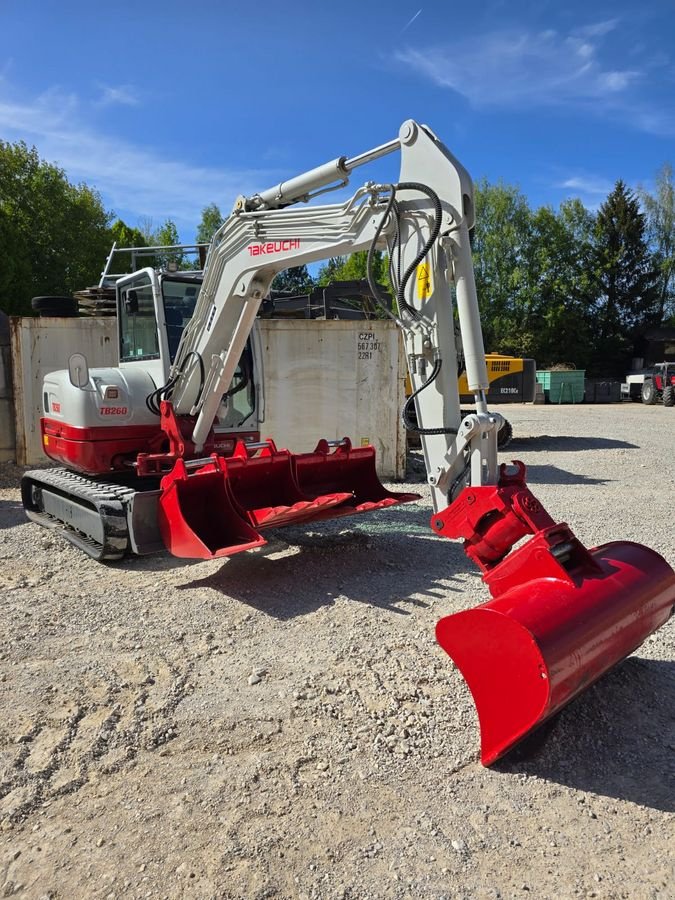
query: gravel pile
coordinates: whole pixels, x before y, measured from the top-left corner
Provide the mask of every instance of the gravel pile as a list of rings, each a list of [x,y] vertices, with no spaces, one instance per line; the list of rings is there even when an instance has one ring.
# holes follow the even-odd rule
[[[526,748],[487,771],[478,762],[478,726],[471,697],[459,674],[433,638],[438,618],[488,599],[480,578],[456,544],[436,536],[429,528],[428,494],[412,459],[410,489],[425,494],[422,501],[377,514],[275,531],[264,549],[221,561],[190,563],[158,555],[102,567],[22,515],[18,487],[21,469],[0,465],[0,896],[36,897],[351,898],[658,898],[672,897],[675,818],[675,629],[671,622],[568,708]],[[648,543],[675,565],[673,410],[629,404],[620,406],[504,407],[516,435],[502,459],[520,458],[528,465],[530,486],[553,515],[569,523],[588,546],[619,538]]]

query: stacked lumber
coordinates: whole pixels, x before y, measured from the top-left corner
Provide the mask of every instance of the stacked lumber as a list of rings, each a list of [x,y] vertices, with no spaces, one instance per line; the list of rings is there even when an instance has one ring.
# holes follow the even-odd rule
[[[114,287],[106,287],[96,286],[75,292],[73,296],[77,299],[80,316],[116,316],[116,308],[115,291]]]

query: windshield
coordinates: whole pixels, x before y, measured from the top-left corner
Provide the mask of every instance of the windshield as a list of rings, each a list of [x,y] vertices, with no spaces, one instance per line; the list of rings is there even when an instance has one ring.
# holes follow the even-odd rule
[[[201,282],[192,280],[173,280],[164,278],[161,282],[170,359],[173,363],[185,327],[193,315]],[[255,394],[253,374],[253,363],[250,342],[246,347],[237,367],[230,387],[223,397],[218,412],[218,424],[225,428],[234,428],[241,427],[255,410]]]
[[[173,363],[180,341],[185,326],[192,316],[194,311],[200,284],[192,280],[188,281],[162,279],[162,290],[170,360]]]

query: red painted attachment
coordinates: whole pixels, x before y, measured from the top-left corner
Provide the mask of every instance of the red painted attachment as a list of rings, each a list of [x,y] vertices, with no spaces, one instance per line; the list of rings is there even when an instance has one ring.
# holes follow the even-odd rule
[[[248,445],[243,442],[238,443],[232,457],[228,459],[225,469],[230,489],[239,507],[247,513],[254,527],[275,527],[316,517],[321,513],[350,499],[352,494],[345,492],[326,493],[317,497],[310,497],[301,491],[296,481],[293,469],[293,455],[287,450],[277,450],[272,440],[267,440],[261,445]]]
[[[294,455],[293,459],[297,481],[304,494],[315,497],[336,492],[349,492],[350,499],[328,515],[332,517],[376,510],[420,499],[420,494],[388,491],[381,483],[376,472],[374,446],[353,448],[348,437],[337,442],[320,441],[312,453]],[[331,444],[336,448],[331,453]]]
[[[524,484],[525,467],[520,463],[518,475],[507,475],[504,468],[497,487],[467,488],[450,507],[432,518],[432,528],[442,535],[465,538],[465,550],[480,566],[494,599],[480,606],[442,619],[437,623],[437,639],[464,675],[476,704],[481,730],[481,760],[488,766],[629,654],[668,619],[675,606],[675,572],[656,552],[635,543],[615,542],[587,551],[565,524],[555,525]],[[529,532],[535,536],[510,554],[511,543]]]
[[[266,544],[265,540],[242,514],[231,493],[225,471],[225,459],[214,454],[212,461],[202,467],[194,475],[189,475],[184,461],[179,458],[171,472],[162,479],[158,513],[159,525],[163,540],[169,552],[178,557],[205,559],[230,555]]]
[[[333,454],[324,440],[313,454],[295,456],[286,450],[277,450],[272,440],[259,443],[238,442],[232,456],[226,459],[215,454],[207,461],[176,461],[173,470],[162,478],[159,505],[160,530],[167,549],[176,556],[195,558],[210,558],[230,555],[265,543],[259,529],[363,512],[418,498],[417,494],[397,494],[387,491],[376,476],[373,447],[351,451],[349,444],[341,444]],[[298,482],[298,471],[304,480],[302,488]]]

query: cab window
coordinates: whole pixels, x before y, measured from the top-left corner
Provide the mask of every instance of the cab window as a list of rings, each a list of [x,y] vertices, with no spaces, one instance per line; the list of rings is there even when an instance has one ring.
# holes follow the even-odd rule
[[[120,293],[119,313],[120,361],[125,361],[159,359],[159,344],[152,288],[149,276],[144,275],[137,280],[124,286]]]
[[[192,281],[176,281],[165,279],[162,282],[162,291],[170,361],[173,363],[182,335],[185,326],[193,315],[199,290],[199,284]]]
[[[253,360],[251,344],[249,340],[235,372],[230,388],[223,396],[218,412],[218,424],[227,428],[241,428],[253,414],[255,410],[255,389],[253,375]]]

